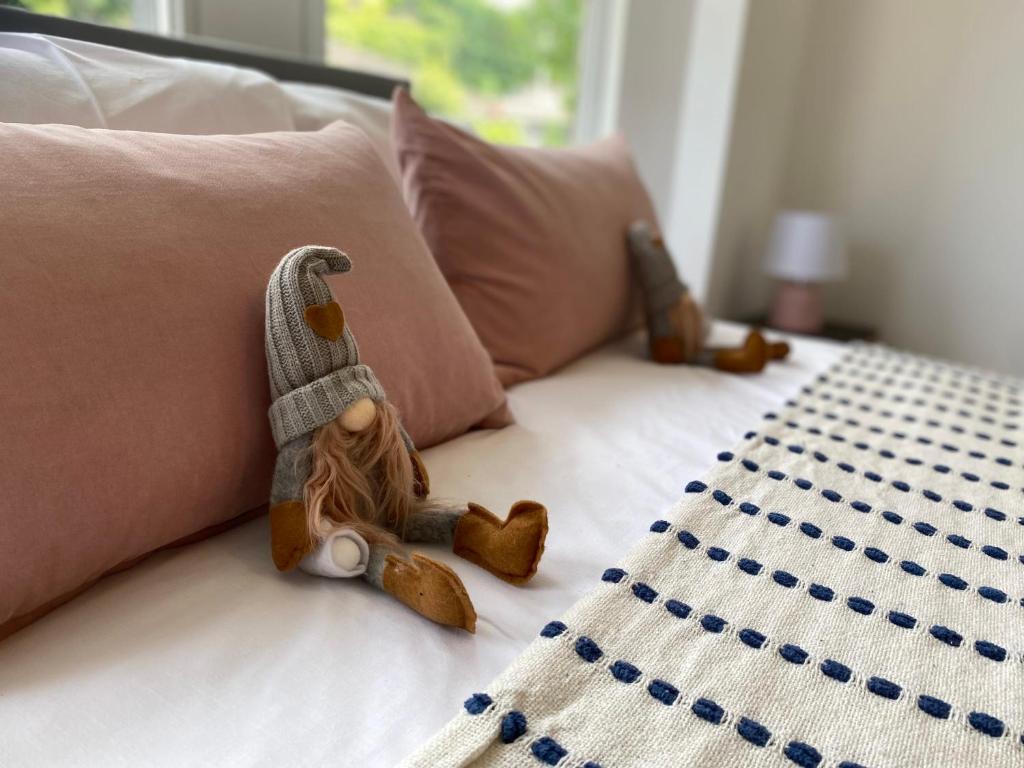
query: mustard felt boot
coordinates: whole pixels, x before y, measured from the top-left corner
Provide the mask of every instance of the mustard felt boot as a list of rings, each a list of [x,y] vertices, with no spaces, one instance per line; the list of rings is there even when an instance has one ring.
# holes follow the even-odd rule
[[[512,507],[504,521],[483,507],[471,502],[455,529],[453,548],[454,553],[512,584],[525,584],[535,574],[543,552],[548,528],[546,507],[534,501],[518,501]]]
[[[462,629],[474,634],[477,615],[466,590],[458,576],[447,566],[422,555],[413,553],[409,561],[393,554],[386,556],[383,574],[383,589],[413,610],[436,623]]]
[[[687,362],[685,346],[682,340],[676,337],[653,337],[649,338],[649,353],[653,361],[662,364],[679,364]]]
[[[790,345],[784,341],[779,341],[775,342],[768,342],[767,347],[768,359],[772,361],[782,361],[786,359],[790,352]]]
[[[301,501],[285,501],[273,506],[270,511],[271,549],[273,562],[279,571],[288,571],[297,567],[304,557],[316,548],[308,533],[305,508]]]
[[[716,369],[733,373],[756,373],[763,370],[768,360],[768,346],[763,336],[758,331],[754,330],[748,334],[742,346],[735,348],[726,348],[715,350],[713,360],[713,364]]]

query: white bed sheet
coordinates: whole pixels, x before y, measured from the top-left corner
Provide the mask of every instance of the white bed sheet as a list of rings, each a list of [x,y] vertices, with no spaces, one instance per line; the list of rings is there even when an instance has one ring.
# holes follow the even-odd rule
[[[436,627],[364,584],[276,574],[270,562],[265,518],[195,545],[156,555],[132,570],[108,578],[77,599],[0,644],[0,766],[391,766],[414,750],[454,714],[467,694],[482,689],[524,648],[542,626],[595,586],[603,569],[614,563],[681,494],[685,482],[706,472],[718,451],[731,446],[768,411],[843,353],[841,345],[802,339],[795,342],[791,360],[754,377],[732,377],[701,369],[656,366],[641,359],[642,340],[635,337],[596,352],[549,378],[515,387],[509,394],[518,424],[497,432],[475,432],[425,452],[435,494],[481,502],[501,515],[519,497],[537,498],[550,507],[550,534],[538,577],[526,588],[515,588],[444,552],[428,549],[459,571],[480,615],[476,636]],[[715,340],[739,339],[742,328],[718,324]]]

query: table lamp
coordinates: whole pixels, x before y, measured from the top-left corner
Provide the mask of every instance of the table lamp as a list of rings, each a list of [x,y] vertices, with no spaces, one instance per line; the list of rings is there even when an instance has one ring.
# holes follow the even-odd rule
[[[769,317],[769,326],[782,330],[807,334],[819,334],[824,326],[822,283],[845,279],[847,271],[847,258],[844,239],[838,219],[825,213],[792,210],[782,212],[776,217],[764,261],[764,272],[779,280]]]

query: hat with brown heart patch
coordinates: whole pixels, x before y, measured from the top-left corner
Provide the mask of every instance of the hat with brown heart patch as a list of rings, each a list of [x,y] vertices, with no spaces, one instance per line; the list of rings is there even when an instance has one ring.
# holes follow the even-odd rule
[[[378,402],[385,400],[385,393],[371,368],[360,362],[358,346],[323,275],[350,272],[352,265],[349,257],[337,249],[323,246],[306,246],[292,251],[283,258],[271,275],[266,294],[266,350],[272,399],[269,416],[275,441],[279,449],[290,441],[332,421],[356,401],[365,398]]]

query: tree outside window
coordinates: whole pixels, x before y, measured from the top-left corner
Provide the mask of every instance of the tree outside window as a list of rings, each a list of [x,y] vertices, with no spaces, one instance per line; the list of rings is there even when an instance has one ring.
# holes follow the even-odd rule
[[[486,139],[500,143],[558,146],[567,142],[572,134],[577,83],[577,50],[582,14],[582,0],[326,0],[327,61],[347,67],[403,77],[411,80],[414,97],[429,111],[468,127]]]
[[[430,112],[470,128],[485,139],[501,143],[556,146],[567,143],[573,132],[578,79],[577,52],[584,0],[324,0],[326,56],[328,63],[363,71],[374,71],[411,80],[414,97]],[[0,4],[19,5],[35,12],[127,28],[133,27],[134,0],[0,0]]]
[[[118,27],[129,28],[133,26],[133,0],[15,0],[4,4],[20,6],[37,13],[72,18],[84,21]]]

